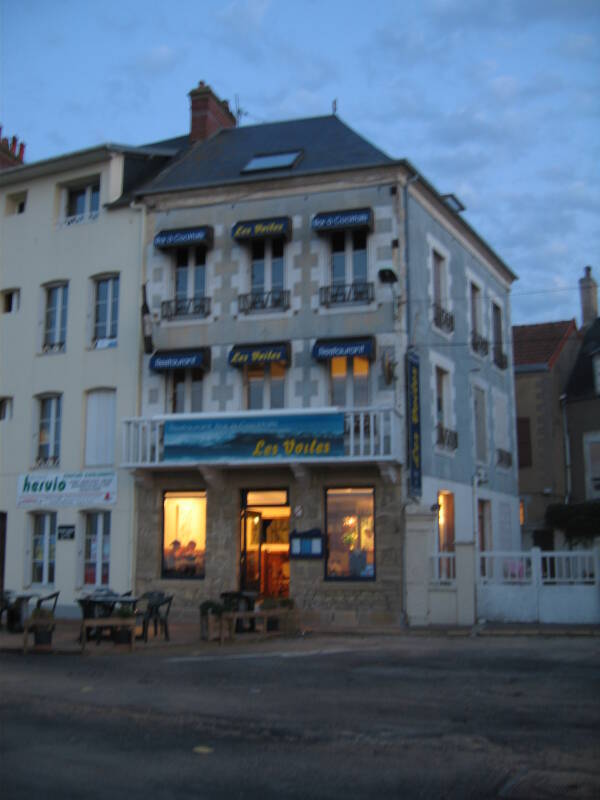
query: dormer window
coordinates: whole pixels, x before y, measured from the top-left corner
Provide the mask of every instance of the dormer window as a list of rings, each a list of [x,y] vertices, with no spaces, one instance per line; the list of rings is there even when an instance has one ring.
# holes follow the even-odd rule
[[[256,155],[242,168],[242,173],[265,171],[293,168],[299,161],[302,155],[302,150],[280,153]]]
[[[67,225],[77,224],[86,221],[96,219],[99,213],[100,199],[100,183],[99,178],[94,178],[74,186],[65,187],[64,208],[64,224]]]

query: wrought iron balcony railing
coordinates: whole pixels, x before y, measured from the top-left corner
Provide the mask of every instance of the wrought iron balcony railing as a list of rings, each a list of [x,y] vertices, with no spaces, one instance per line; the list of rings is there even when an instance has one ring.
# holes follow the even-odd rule
[[[190,298],[177,298],[167,301],[161,302],[161,315],[162,319],[170,320],[181,317],[207,317],[210,313],[211,301],[209,297],[201,296]]]
[[[472,331],[471,342],[472,350],[477,353],[483,356],[487,356],[489,349],[489,344],[488,340],[476,331]]]
[[[434,302],[433,307],[433,313],[434,325],[439,329],[446,332],[451,333],[454,331],[454,314],[444,308],[440,305]]]
[[[508,367],[508,359],[506,354],[502,350],[501,345],[495,345],[493,349],[493,359],[494,363],[499,369],[504,370]]]
[[[508,451],[498,448],[496,452],[497,459],[496,460],[497,466],[506,468],[510,468],[512,465],[512,453]]]
[[[360,282],[361,283],[343,284],[336,284],[319,288],[319,297],[321,305],[327,307],[334,305],[350,303],[362,303],[366,304],[371,303],[374,299],[374,283]]]
[[[239,313],[245,314],[262,311],[284,311],[290,308],[290,290],[277,289],[266,292],[254,292],[238,295],[238,305]]]
[[[457,449],[458,443],[458,433],[455,431],[447,428],[440,424],[438,424],[436,428],[437,434],[437,445],[444,449],[453,451]]]

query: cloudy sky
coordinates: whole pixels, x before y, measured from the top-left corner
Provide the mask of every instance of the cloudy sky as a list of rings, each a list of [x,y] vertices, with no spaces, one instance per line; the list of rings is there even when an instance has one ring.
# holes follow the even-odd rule
[[[600,0],[339,0],[160,0],[102,0],[0,0],[0,123],[9,137],[14,134],[27,143],[26,161],[34,161],[108,141],[135,145],[188,132],[189,122],[188,92],[202,79],[244,111],[242,125],[329,113],[336,98],[339,117],[391,156],[409,159],[442,193],[453,192],[467,205],[466,218],[520,277],[513,290],[513,323],[580,317],[578,281],[588,263],[600,284]]]

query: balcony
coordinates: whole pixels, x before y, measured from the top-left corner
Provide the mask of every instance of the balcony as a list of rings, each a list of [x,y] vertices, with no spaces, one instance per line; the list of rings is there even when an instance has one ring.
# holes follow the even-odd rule
[[[290,291],[278,289],[265,292],[254,292],[238,295],[238,308],[240,314],[247,314],[264,311],[285,311],[289,309],[290,305]]]
[[[473,331],[471,337],[471,345],[473,352],[482,356],[487,356],[489,349],[489,341],[476,331]]]
[[[319,292],[320,305],[328,307],[345,304],[367,304],[373,302],[374,298],[374,283],[362,283],[344,284],[337,284],[329,286],[320,287]]]
[[[506,370],[508,365],[508,359],[506,354],[502,350],[501,345],[494,345],[493,352],[493,362],[498,368],[502,370]]]
[[[496,451],[496,462],[497,466],[504,468],[510,468],[512,465],[512,453],[508,451],[498,448]]]
[[[365,462],[401,463],[403,438],[400,417],[396,409],[386,408],[344,409],[340,408],[243,411],[236,413],[215,413],[168,415],[123,419],[122,466],[131,469],[173,470],[206,467],[228,467],[256,465],[271,466],[329,463],[347,464]]]
[[[438,304],[434,302],[433,307],[433,319],[435,327],[447,333],[452,333],[454,330],[454,316],[452,312],[448,311]]]
[[[439,423],[436,427],[436,442],[437,446],[449,451],[453,451],[457,449],[458,443],[458,435],[456,431],[446,428]]]
[[[206,317],[210,314],[211,302],[210,297],[200,296],[190,298],[177,298],[167,301],[161,302],[161,318],[168,321],[175,319],[186,318],[202,318]]]

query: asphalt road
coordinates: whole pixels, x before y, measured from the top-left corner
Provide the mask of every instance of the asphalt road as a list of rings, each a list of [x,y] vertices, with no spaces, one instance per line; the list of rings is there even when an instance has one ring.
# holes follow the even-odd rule
[[[0,796],[5,800],[16,798],[127,798],[131,800],[253,798],[522,798],[599,798],[600,794],[600,638],[447,638],[411,637],[316,637],[184,650],[124,653],[106,647],[87,656],[0,654]]]

